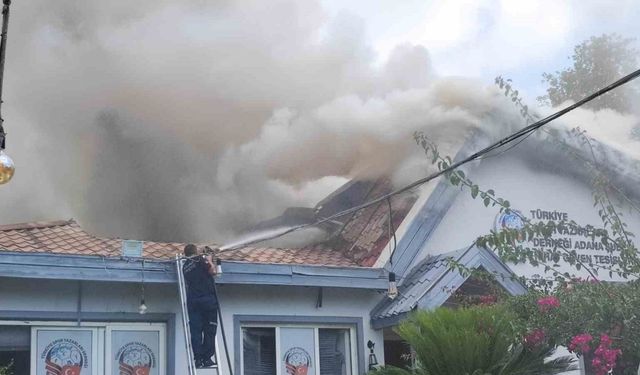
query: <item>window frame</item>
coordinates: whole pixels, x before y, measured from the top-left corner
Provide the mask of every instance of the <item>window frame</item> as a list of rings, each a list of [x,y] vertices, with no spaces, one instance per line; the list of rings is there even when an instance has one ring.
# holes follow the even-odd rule
[[[234,348],[236,368],[240,370],[240,374],[244,375],[244,365],[243,328],[271,328],[275,329],[276,348],[276,375],[287,375],[282,373],[282,360],[280,332],[280,328],[309,328],[313,329],[314,335],[314,357],[315,363],[319,364],[319,329],[347,329],[349,332],[349,338],[351,361],[351,375],[357,375],[364,362],[363,351],[363,327],[362,318],[343,317],[301,316],[258,316],[234,315],[234,330],[236,339]],[[319,375],[319,365],[317,371]]]
[[[38,353],[37,348],[38,343],[37,338],[38,331],[42,330],[51,331],[89,331],[92,333],[91,337],[92,351],[86,354],[91,357],[92,368],[91,375],[96,375],[104,373],[104,368],[102,364],[104,357],[103,345],[100,342],[100,333],[101,327],[88,327],[49,325],[31,325],[31,343],[30,354],[31,358],[30,369],[30,374],[37,374],[37,363],[40,353]]]
[[[320,364],[319,335],[319,329],[335,329],[348,330],[349,334],[349,351],[351,366],[349,375],[358,375],[357,358],[357,343],[355,340],[355,327],[351,326],[337,326],[321,326],[315,327],[314,331],[315,339],[315,349],[316,347],[315,356],[316,364]],[[318,375],[320,370],[318,365]]]
[[[90,375],[104,374],[108,374],[107,369],[111,367],[107,363],[111,350],[106,346],[111,344],[110,332],[114,330],[141,331],[159,331],[159,347],[158,366],[160,375],[174,374],[168,366],[169,346],[167,340],[167,333],[169,328],[169,324],[164,322],[152,322],[138,321],[128,322],[98,321],[82,321],[81,323],[61,320],[0,320],[0,325],[13,326],[25,326],[30,327],[30,374],[36,374],[36,365],[38,353],[34,352],[34,345],[37,345],[37,330],[41,329],[50,330],[92,330],[92,353],[88,353],[91,357],[94,364],[93,369]]]
[[[112,332],[117,331],[145,331],[158,332],[158,338],[159,342],[158,349],[157,366],[159,375],[165,375],[167,366],[166,355],[167,357],[166,344],[166,327],[161,324],[155,323],[141,323],[116,323],[116,324],[108,324],[105,330],[104,349],[104,358],[105,374],[113,374],[112,359],[114,354],[112,350]]]

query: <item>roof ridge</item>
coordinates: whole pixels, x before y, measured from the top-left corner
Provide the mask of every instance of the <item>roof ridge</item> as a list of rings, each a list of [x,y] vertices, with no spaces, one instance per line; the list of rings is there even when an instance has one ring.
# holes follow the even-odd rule
[[[4,225],[0,225],[0,231],[26,230],[33,229],[39,229],[52,227],[65,226],[77,226],[77,222],[72,218],[71,219],[65,220],[44,221],[28,222],[12,224]]]

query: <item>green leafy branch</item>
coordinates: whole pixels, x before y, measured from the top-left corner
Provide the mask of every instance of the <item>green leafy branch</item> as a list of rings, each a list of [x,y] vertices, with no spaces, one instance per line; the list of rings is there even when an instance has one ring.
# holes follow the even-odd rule
[[[611,182],[607,175],[602,172],[594,151],[595,140],[587,135],[587,132],[577,127],[567,133],[577,138],[581,144],[586,145],[590,152],[592,160],[586,159],[565,141],[546,129],[541,129],[550,135],[549,139],[573,157],[583,162],[591,179],[593,190],[594,206],[599,208],[598,213],[605,228],[610,227],[614,239],[607,235],[601,239],[606,246],[610,241],[614,242],[622,260],[623,274],[634,273],[640,273],[640,261],[637,255],[637,249],[631,239],[635,235],[627,229],[627,225],[622,219],[623,215],[612,201],[609,190],[615,190],[619,196],[624,198],[631,207],[640,212],[638,205]],[[494,81],[519,109],[522,116],[528,123],[537,121],[537,116],[530,113],[519,94],[518,90],[514,90],[512,86],[512,80],[498,76]]]
[[[561,254],[554,249],[549,257],[541,256],[532,249],[514,245],[514,239],[525,234],[530,239],[534,236],[549,238],[558,231],[569,231],[571,227],[575,232],[601,234],[607,232],[597,231],[590,227],[581,228],[576,222],[562,222],[557,225],[553,222],[545,223],[532,223],[517,211],[513,211],[508,200],[496,196],[495,191],[491,189],[484,190],[465,175],[463,171],[456,170],[449,172],[446,176],[452,185],[469,189],[472,199],[480,198],[486,207],[498,206],[501,212],[517,214],[525,224],[521,230],[513,230],[506,228],[501,231],[491,231],[488,235],[478,238],[477,243],[481,246],[495,249],[502,258],[516,263],[523,262],[528,262],[535,266],[543,265],[546,272],[553,272],[556,277],[568,278],[572,277],[567,273],[556,271]],[[441,170],[448,168],[453,163],[450,157],[441,155],[436,145],[422,132],[416,132],[414,136],[415,140],[424,150],[428,158]],[[597,274],[591,268],[579,260],[575,253],[562,247],[562,251],[570,255],[569,259],[577,264],[578,269],[583,268],[595,278]],[[555,261],[550,266],[543,260],[547,258]]]

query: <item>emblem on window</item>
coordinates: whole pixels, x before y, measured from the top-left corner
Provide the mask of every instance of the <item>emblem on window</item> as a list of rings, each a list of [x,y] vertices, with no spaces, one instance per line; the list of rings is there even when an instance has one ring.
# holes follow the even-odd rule
[[[69,339],[57,339],[49,344],[44,350],[42,355],[45,360],[45,367],[47,375],[80,375],[82,368],[86,367],[87,363],[87,354],[83,347],[76,341]]]
[[[311,365],[311,358],[307,351],[302,348],[298,347],[291,348],[285,353],[284,358],[287,374],[292,375],[307,375],[308,370]]]
[[[120,349],[116,355],[119,365],[119,370],[121,375],[149,375],[151,368],[155,368],[155,357],[152,350],[144,344],[137,342],[131,342],[126,344]]]

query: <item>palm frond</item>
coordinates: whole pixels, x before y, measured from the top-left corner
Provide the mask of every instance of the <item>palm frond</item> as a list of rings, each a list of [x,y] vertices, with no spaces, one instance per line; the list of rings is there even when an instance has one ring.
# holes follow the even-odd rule
[[[419,367],[412,372],[395,368],[384,368],[384,372],[375,372],[380,375],[547,375],[556,374],[572,369],[573,358],[563,357],[545,361],[554,351],[554,347],[543,347],[533,350],[522,345],[516,331],[511,323],[514,318],[502,307],[477,307],[465,309],[452,309],[442,308],[431,311],[418,311],[396,329],[398,334],[413,347]]]

